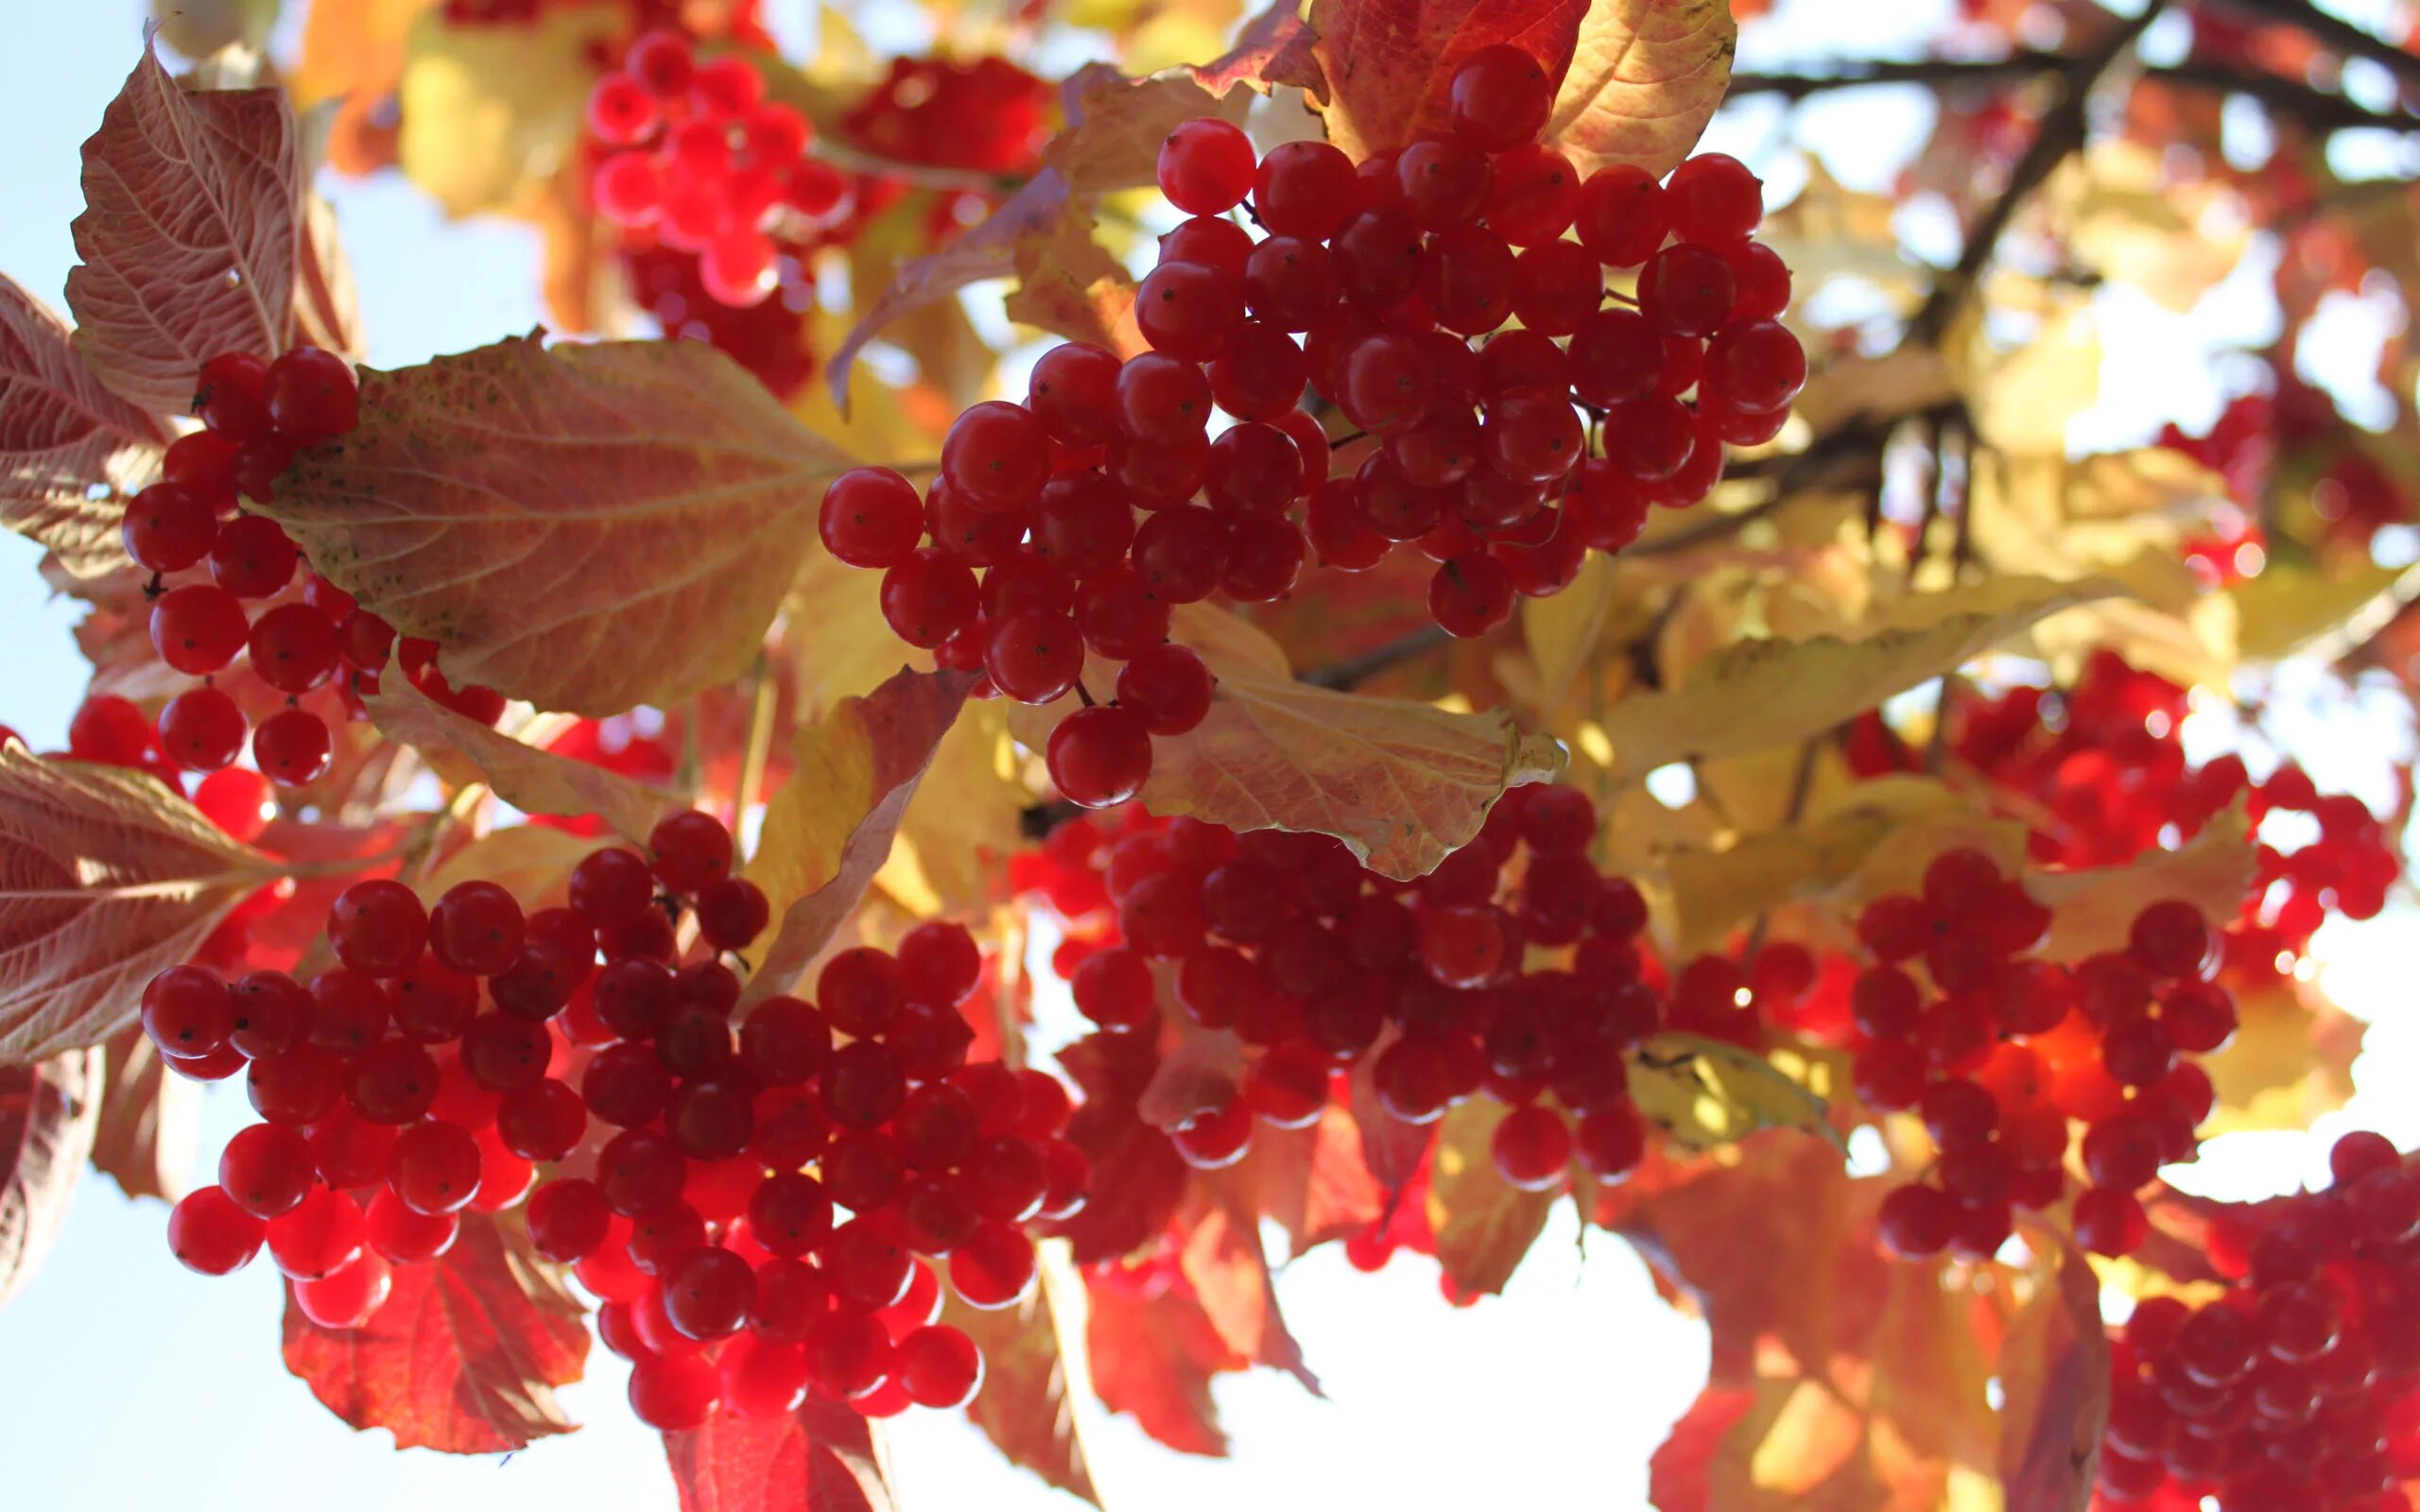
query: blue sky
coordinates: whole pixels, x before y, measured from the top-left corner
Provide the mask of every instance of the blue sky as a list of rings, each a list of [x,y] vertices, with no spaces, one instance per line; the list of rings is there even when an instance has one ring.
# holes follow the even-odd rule
[[[1098,1479],[1113,1506],[1195,1509],[1327,1504],[1566,1505],[1579,1485],[1594,1508],[1643,1508],[1646,1459],[1704,1378],[1703,1332],[1656,1302],[1644,1268],[1619,1242],[1596,1234],[1582,1262],[1566,1211],[1516,1279],[1510,1297],[1455,1312],[1438,1298],[1434,1265],[1407,1258],[1374,1278],[1353,1273],[1333,1246],[1286,1271],[1281,1297],[1331,1400],[1319,1402],[1273,1373],[1224,1380],[1216,1389],[1236,1446],[1229,1462],[1196,1461],[1159,1449],[1124,1418],[1086,1424]],[[184,1272],[164,1250],[163,1205],[130,1202],[98,1178],[83,1184],[43,1272],[0,1315],[0,1447],[9,1462],[9,1506],[29,1512],[110,1512],[158,1504],[273,1512],[393,1512],[574,1505],[608,1512],[649,1512],[674,1504],[657,1441],[627,1416],[619,1362],[595,1350],[591,1380],[563,1393],[581,1432],[503,1460],[394,1452],[386,1434],[354,1434],[322,1409],[279,1363],[280,1282],[266,1263],[215,1281]],[[27,61],[0,94],[0,269],[60,308],[79,198],[77,150],[138,55],[143,8],[136,0],[25,8],[9,19],[12,56]],[[332,183],[362,296],[372,363],[394,367],[536,326],[536,247],[510,226],[445,226],[424,197],[391,178],[369,184]],[[0,534],[0,716],[40,747],[57,747],[83,686],[68,605],[46,600],[30,543]],[[909,1512],[983,1504],[999,1512],[1079,1506],[1011,1468],[958,1416],[913,1411],[894,1426],[894,1458]],[[208,1090],[202,1180],[226,1139],[251,1118],[240,1089]]]

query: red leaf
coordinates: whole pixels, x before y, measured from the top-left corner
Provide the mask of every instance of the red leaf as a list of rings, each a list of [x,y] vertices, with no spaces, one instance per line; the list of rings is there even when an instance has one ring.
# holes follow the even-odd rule
[[[157,1197],[173,1203],[190,1190],[190,1177],[199,1154],[200,1127],[199,1084],[170,1073],[148,1037],[138,1027],[123,1031],[108,1042],[99,1117],[90,1156],[94,1168],[112,1177],[129,1197]]]
[[[76,577],[89,577],[126,561],[118,532],[125,494],[153,472],[166,432],[159,421],[104,388],[74,350],[66,323],[12,281],[0,276],[0,524],[46,546]]]
[[[1137,1036],[1093,1035],[1071,1045],[1060,1057],[1063,1067],[1083,1091],[1084,1100],[1072,1116],[1065,1135],[1093,1163],[1087,1206],[1059,1229],[1071,1243],[1077,1263],[1090,1264],[1120,1258],[1159,1238],[1185,1193],[1190,1170],[1165,1134],[1139,1119],[1137,1102],[1157,1070],[1156,1049]]]
[[[102,1052],[79,1048],[34,1064],[0,1067],[0,1305],[23,1289],[49,1248],[91,1147],[100,1107]]]
[[[1261,1212],[1279,1223],[1288,1235],[1292,1253],[1298,1256],[1320,1244],[1346,1238],[1363,1229],[1385,1211],[1386,1194],[1366,1165],[1358,1124],[1346,1108],[1330,1103],[1315,1125],[1303,1129],[1256,1128],[1251,1149],[1239,1169],[1257,1197]]]
[[[1699,1395],[1651,1457],[1649,1496],[1658,1512],[1713,1512],[1711,1469],[1732,1432],[1743,1422],[1757,1404],[1756,1389],[1708,1385]]]
[[[1223,96],[1239,83],[1266,92],[1272,81],[1285,81],[1286,75],[1318,67],[1306,58],[1310,32],[1301,17],[1299,0],[1277,0],[1240,28],[1232,50],[1211,63],[1186,69],[1193,80],[1214,95]]]
[[[455,1453],[499,1452],[574,1429],[558,1405],[553,1388],[580,1379],[589,1344],[582,1307],[491,1217],[466,1213],[455,1246],[434,1263],[396,1268],[390,1298],[366,1327],[353,1331],[327,1331],[309,1321],[289,1299],[284,1322],[284,1362],[336,1416],[357,1429],[388,1428],[400,1448],[425,1447]]]
[[[103,384],[139,407],[165,414],[189,409],[199,367],[211,356],[235,350],[273,356],[289,343],[304,223],[300,211],[304,189],[296,122],[282,89],[184,93],[147,48],[82,151],[86,208],[71,227],[81,264],[69,273],[66,298],[78,323],[75,344]]]
[[[790,988],[857,907],[871,881],[888,858],[903,815],[977,678],[966,672],[922,673],[902,669],[867,696],[844,699],[793,742],[799,766],[767,809],[757,852],[748,871],[781,910],[771,939],[741,999],[743,1005]],[[803,892],[794,880],[804,873],[822,879]]]
[[[1363,1159],[1368,1170],[1390,1197],[1404,1191],[1415,1178],[1436,1135],[1437,1124],[1409,1125],[1390,1113],[1379,1101],[1374,1088],[1374,1068],[1380,1053],[1392,1042],[1394,1032],[1391,1026],[1353,1072],[1351,1082],[1351,1113],[1357,1126]]]
[[[1245,1360],[1288,1371],[1314,1396],[1322,1394],[1317,1378],[1306,1366],[1299,1344],[1284,1322],[1260,1239],[1253,1191],[1231,1178],[1231,1172],[1203,1173],[1196,1182],[1196,1194],[1178,1225],[1186,1231],[1179,1255],[1180,1269],[1193,1287],[1202,1310],[1231,1349]]]
[[[848,1406],[811,1396],[800,1411],[786,1418],[758,1420],[720,1412],[698,1429],[664,1435],[667,1458],[678,1491],[680,1512],[895,1512],[896,1503],[874,1424]]]
[[[138,1014],[141,989],[157,971],[184,961],[245,894],[279,873],[268,857],[231,839],[190,804],[146,773],[68,760],[37,758],[13,742],[0,743],[0,981],[8,985],[0,1005],[0,1060],[26,1062],[106,1040]]]
[[[1052,1283],[1046,1276],[1019,1304],[1005,1309],[978,1310],[967,1306],[945,1289],[943,1321],[961,1329],[980,1349],[984,1361],[984,1386],[967,1409],[967,1416],[1010,1461],[1033,1472],[1049,1485],[1098,1503],[1069,1396],[1069,1383]]]
[[[2064,1246],[2054,1261],[2054,1269],[2012,1321],[1997,1366],[2004,1392],[1997,1469],[2009,1508],[2082,1511],[2092,1500],[2098,1457],[2110,1405],[2111,1367],[2109,1342],[2100,1318],[2098,1280],[2088,1261],[2071,1246]]]
[[[1558,85],[1570,64],[1589,0],[1315,0],[1308,24],[1316,38],[1306,48],[1295,47],[1270,64],[1271,77],[1309,89],[1321,106],[1330,139],[1357,160],[1446,129],[1448,92],[1454,72],[1473,51],[1501,43],[1521,46],[1538,57]]]
[[[1132,1414],[1150,1436],[1179,1452],[1210,1456],[1225,1455],[1228,1446],[1208,1387],[1213,1375],[1242,1368],[1247,1362],[1228,1347],[1199,1302],[1160,1280],[1136,1288],[1116,1278],[1096,1278],[1089,1289],[1088,1349],[1095,1393],[1109,1410]]]

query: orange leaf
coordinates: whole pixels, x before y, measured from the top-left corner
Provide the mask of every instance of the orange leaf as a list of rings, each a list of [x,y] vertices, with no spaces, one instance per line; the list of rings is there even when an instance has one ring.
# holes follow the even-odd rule
[[[226,352],[278,354],[292,337],[294,298],[306,227],[301,210],[304,181],[296,120],[282,89],[184,93],[146,44],[146,51],[82,150],[85,210],[71,226],[80,264],[69,273],[65,295],[78,324],[74,344],[102,383],[136,406],[163,414],[187,411],[202,362]]]
[[[153,472],[167,432],[160,421],[104,388],[72,346],[66,324],[13,281],[0,276],[0,523],[53,551],[67,573],[83,579],[126,562],[119,533],[124,493],[142,484]]]
[[[334,1414],[355,1429],[389,1428],[399,1448],[424,1447],[454,1453],[488,1453],[520,1449],[538,1438],[573,1431],[552,1389],[580,1379],[589,1344],[582,1307],[490,1216],[465,1213],[454,1246],[434,1263],[395,1267],[391,1296],[368,1325],[350,1332],[324,1329],[307,1319],[289,1298],[284,1321],[284,1362]]]
[[[1624,0],[1590,6],[1547,129],[1547,136],[1589,170],[1611,163],[1630,163],[1661,177],[1689,154],[1728,87],[1737,29],[1728,0]]]
[[[144,988],[155,973],[185,960],[244,895],[280,872],[270,858],[232,839],[156,779],[130,769],[38,758],[12,742],[0,743],[0,977],[9,988],[0,1010],[0,1061],[25,1062],[101,1041],[134,1021]]]
[[[1150,1437],[1184,1453],[1224,1456],[1228,1445],[1208,1386],[1214,1375],[1242,1368],[1246,1362],[1227,1346],[1199,1302],[1161,1279],[1135,1285],[1121,1277],[1096,1278],[1089,1287],[1088,1351],[1096,1394],[1110,1411],[1131,1414]]]
[[[389,738],[417,747],[434,769],[457,784],[482,781],[497,797],[527,813],[571,816],[594,815],[625,838],[643,841],[657,818],[681,802],[673,794],[601,767],[530,746],[440,705],[416,689],[395,665],[380,679],[380,690],[362,699],[378,730]]]
[[[190,1177],[199,1154],[200,1128],[199,1084],[170,1073],[149,1038],[138,1027],[123,1031],[108,1041],[99,1115],[91,1156],[93,1167],[113,1178],[128,1197],[157,1197],[173,1203],[190,1189]]]
[[[698,1429],[664,1435],[667,1457],[678,1492],[680,1512],[895,1512],[896,1501],[874,1423],[845,1405],[811,1396],[796,1414],[774,1419],[749,1419],[729,1412],[718,1413]]]
[[[1322,1243],[1346,1238],[1367,1227],[1383,1213],[1387,1195],[1364,1160],[1360,1127],[1351,1110],[1331,1102],[1314,1125],[1298,1130],[1263,1126],[1254,1131],[1252,1146],[1242,1166],[1262,1212],[1278,1223],[1288,1235],[1292,1253],[1297,1256]]]
[[[1318,66],[1306,54],[1311,33],[1302,18],[1299,0],[1275,0],[1240,29],[1230,51],[1211,63],[1187,69],[1189,76],[1212,95],[1223,97],[1239,83],[1267,94],[1272,82],[1301,81],[1285,77],[1289,74],[1303,75]]]
[[[1357,160],[1448,129],[1448,90],[1456,68],[1474,51],[1502,43],[1521,46],[1537,57],[1558,82],[1570,63],[1589,0],[1314,0],[1307,22],[1315,39],[1306,49],[1292,49],[1270,64],[1270,77],[1310,89],[1322,112],[1330,140]]]
[[[1512,1109],[1491,1099],[1474,1098],[1451,1109],[1439,1124],[1426,1215],[1435,1235],[1436,1257],[1461,1295],[1500,1293],[1541,1232],[1557,1195],[1553,1191],[1527,1192],[1504,1180],[1495,1166],[1489,1144],[1495,1127]]]
[[[1046,166],[989,215],[939,251],[902,262],[884,289],[832,354],[826,381],[834,402],[845,417],[849,408],[848,378],[856,355],[892,322],[911,311],[948,298],[976,283],[1014,276],[1034,286],[1011,294],[1009,314],[1073,339],[1115,346],[1121,343],[1115,290],[1132,290],[1126,270],[1093,240],[1094,220],[1076,203],[1067,179]]]
[[[1064,179],[1074,195],[1088,196],[1155,185],[1158,151],[1170,131],[1185,121],[1211,115],[1240,124],[1250,96],[1229,93],[1221,98],[1184,70],[1173,70],[1143,78],[1128,78],[1108,63],[1092,63],[1078,71],[1061,86],[1068,123],[1044,148],[1044,162]]]
[[[4,1305],[26,1286],[49,1248],[92,1146],[101,1104],[102,1053],[97,1049],[70,1050],[37,1063],[0,1067],[0,1305]]]
[[[2092,1500],[2098,1456],[2110,1403],[2111,1379],[2110,1347],[2100,1313],[2099,1281],[2088,1261],[2071,1246],[2064,1244],[2053,1261],[2054,1272],[2013,1318],[1997,1369],[2005,1392],[1997,1468],[2008,1507],[2082,1512]]]
[[[1314,1396],[1322,1394],[1282,1314],[1259,1233],[1256,1192],[1234,1179],[1234,1170],[1198,1174],[1191,1200],[1176,1223],[1184,1235],[1178,1256],[1180,1268],[1220,1337],[1242,1358],[1289,1372]]]
[[[774,934],[743,995],[743,1005],[791,988],[856,908],[890,852],[899,823],[941,741],[956,719],[977,677],[963,672],[917,673],[903,668],[870,695],[843,699],[795,737],[793,775],[768,805],[757,851],[747,873],[764,890],[775,913]]]
[[[1032,1471],[1048,1485],[1098,1503],[1068,1395],[1070,1387],[1049,1284],[1032,1287],[1019,1303],[1005,1309],[980,1310],[968,1307],[945,1287],[942,1321],[961,1329],[979,1347],[984,1360],[984,1384],[966,1414],[1011,1463]]]
[[[799,423],[738,364],[703,342],[634,342],[545,348],[537,338],[518,338],[394,372],[364,371],[359,428],[339,441],[303,454],[267,507],[321,571],[402,631],[438,641],[448,679],[600,718],[643,703],[669,705],[746,669],[814,537],[811,504],[820,483],[846,468],[846,459]]]

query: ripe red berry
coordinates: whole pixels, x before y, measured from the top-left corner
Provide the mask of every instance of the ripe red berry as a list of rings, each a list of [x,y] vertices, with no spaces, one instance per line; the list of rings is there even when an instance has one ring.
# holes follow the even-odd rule
[[[270,421],[279,432],[298,443],[307,445],[330,439],[354,429],[358,413],[357,384],[351,366],[340,357],[317,347],[298,346],[282,354],[268,368],[265,387],[265,402]]]
[[[914,488],[904,476],[887,468],[855,468],[838,476],[824,492],[819,517],[819,531],[824,546],[837,558],[853,567],[888,569],[901,562],[914,550],[924,531],[924,506]]]
[[[1694,156],[1672,170],[1665,188],[1674,233],[1685,242],[1717,245],[1739,241],[1753,233],[1762,214],[1761,181],[1737,159],[1719,152]]]
[[[327,770],[332,757],[332,740],[326,726],[316,713],[291,707],[272,715],[254,730],[252,740],[253,757],[263,775],[282,785],[301,785],[316,780]]]
[[[359,1256],[366,1238],[362,1211],[350,1194],[318,1186],[295,1208],[267,1224],[267,1242],[275,1264],[288,1277],[300,1280],[326,1277]]]
[[[1455,132],[1484,151],[1499,152],[1533,142],[1544,129],[1553,103],[1554,82],[1542,62],[1525,48],[1500,43],[1478,48],[1460,63],[1449,85],[1449,119]]]
[[[1045,754],[1053,784],[1069,800],[1088,808],[1107,807],[1132,799],[1147,782],[1151,768],[1151,745],[1148,727],[1141,715],[1110,704],[1077,710],[1062,721],[1049,736]]]
[[[1317,243],[1331,236],[1354,210],[1355,165],[1342,151],[1323,141],[1296,141],[1273,146],[1258,164],[1253,194],[1254,208],[1271,236],[1291,236]]]
[[[1181,123],[1163,142],[1157,158],[1157,181],[1162,192],[1174,206],[1193,215],[1218,215],[1240,203],[1253,186],[1257,162],[1250,141],[1240,129],[1223,119],[1205,117]]]
[[[694,895],[730,873],[735,852],[729,831],[713,816],[692,809],[666,817],[655,824],[648,836],[649,860],[655,875],[672,892]]]
[[[249,1263],[262,1246],[267,1228],[263,1220],[239,1207],[222,1189],[213,1186],[198,1189],[178,1202],[167,1219],[167,1241],[172,1253],[187,1267],[204,1275],[227,1275]]]

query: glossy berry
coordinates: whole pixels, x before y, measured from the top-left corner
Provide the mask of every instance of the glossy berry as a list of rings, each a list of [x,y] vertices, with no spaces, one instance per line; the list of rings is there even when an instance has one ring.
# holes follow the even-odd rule
[[[1178,208],[1195,215],[1218,215],[1240,203],[1253,186],[1257,163],[1250,140],[1238,127],[1219,118],[1205,117],[1182,123],[1162,142],[1157,160],[1157,181],[1164,196]]]
[[[1104,705],[1073,712],[1052,731],[1046,746],[1046,763],[1054,784],[1069,800],[1090,808],[1107,807],[1133,797],[1149,777],[1152,762],[1149,728],[1140,714],[1115,706]]]
[[[167,1224],[168,1246],[177,1259],[190,1269],[205,1275],[228,1275],[251,1262],[264,1242],[266,1227],[262,1219],[243,1210],[219,1187],[201,1187],[180,1200],[170,1213]]]
[[[1476,50],[1457,67],[1448,90],[1449,119],[1454,131],[1486,152],[1502,151],[1533,142],[1545,128],[1552,105],[1554,82],[1540,60],[1526,49],[1501,43]]]

